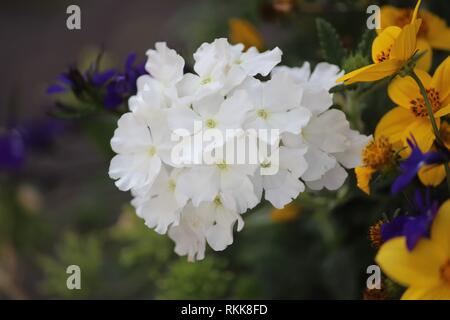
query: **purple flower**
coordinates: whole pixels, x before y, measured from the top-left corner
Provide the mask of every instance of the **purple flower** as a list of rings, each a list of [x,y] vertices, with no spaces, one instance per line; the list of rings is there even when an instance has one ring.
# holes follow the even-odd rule
[[[68,92],[71,90],[78,94],[84,90],[90,87],[96,88],[100,88],[104,86],[109,80],[111,80],[116,73],[116,71],[112,69],[100,72],[94,67],[89,68],[86,72],[82,73],[75,67],[71,67],[68,72],[60,74],[57,78],[58,82],[48,87],[47,92],[49,94],[55,94]]]
[[[124,72],[116,75],[108,85],[106,94],[104,98],[104,104],[106,108],[113,109],[121,105],[124,101],[137,92],[137,87],[136,82],[139,77],[147,73],[144,67],[144,63],[134,66],[137,55],[134,53],[130,53],[127,58],[125,63]]]
[[[412,151],[409,157],[405,160],[400,163],[401,174],[394,182],[391,187],[391,191],[394,195],[399,192],[405,188],[416,176],[422,166],[427,165],[437,164],[441,164],[449,161],[448,154],[440,151],[432,151],[425,153],[422,152],[418,146],[414,138],[406,140],[408,143]]]
[[[381,233],[383,241],[384,242],[395,237],[404,236],[406,237],[407,247],[411,252],[421,237],[428,237],[430,227],[437,213],[439,207],[439,203],[430,199],[429,190],[423,198],[419,190],[417,190],[415,194],[414,206],[415,216],[399,216],[393,219],[392,221],[384,223],[381,228]]]
[[[0,135],[0,170],[16,170],[20,168],[23,164],[26,156],[26,150],[24,142],[20,133],[16,130],[10,130],[5,133]]]
[[[10,126],[10,128],[2,134],[0,134],[0,170],[11,171],[17,170],[21,168],[25,162],[27,156],[30,151],[38,151],[50,147],[54,139],[54,138],[63,132],[67,126],[67,123],[64,123],[55,119],[44,119],[27,122],[23,124]]]

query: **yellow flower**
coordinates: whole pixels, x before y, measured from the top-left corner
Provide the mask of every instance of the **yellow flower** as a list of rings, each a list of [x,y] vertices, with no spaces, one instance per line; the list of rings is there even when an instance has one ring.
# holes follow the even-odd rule
[[[430,239],[422,238],[411,252],[407,249],[405,237],[398,237],[390,240],[382,245],[376,257],[376,261],[380,266],[389,278],[408,288],[401,299],[412,300],[450,299],[450,200],[447,200],[441,207],[435,219],[431,228]]]
[[[388,93],[390,97],[398,106],[389,111],[380,121],[377,127],[378,131],[389,138],[389,141],[393,144],[402,144],[405,148],[407,145],[406,138],[414,137],[420,149],[424,152],[429,151],[435,141],[435,137],[424,100],[422,96],[418,84],[409,76],[407,77],[398,77],[391,82],[388,89]],[[416,69],[415,71],[426,89],[432,108],[438,129],[440,125],[440,118],[450,113],[450,56],[438,67],[433,77],[423,71]],[[402,155],[405,156],[409,154],[409,150],[407,148]]]
[[[234,44],[243,43],[246,49],[251,47],[255,47],[260,51],[264,49],[264,42],[262,37],[253,24],[252,24],[246,20],[235,18],[231,18],[229,21],[229,34],[230,42]]]
[[[372,177],[375,172],[387,169],[393,161],[394,151],[394,147],[384,135],[377,135],[376,131],[375,139],[371,140],[362,151],[362,166],[356,167],[355,172],[357,180],[357,186],[367,194],[370,194],[370,182]]]
[[[450,29],[447,25],[446,21],[426,10],[421,10],[418,13],[418,18],[422,19],[422,24],[417,34],[418,40],[424,47],[430,47],[443,50],[450,50]],[[397,26],[401,28],[408,24],[414,12],[410,9],[402,9],[391,6],[383,6],[381,9],[381,29],[376,30],[380,32],[390,26]]]
[[[429,186],[435,187],[439,185],[443,182],[446,177],[446,173],[444,165],[440,164],[441,165],[429,165],[422,167],[419,171],[418,175],[420,180],[424,185]],[[445,146],[450,150],[450,124],[447,122],[443,122],[440,129],[441,139]]]
[[[291,221],[297,218],[300,213],[301,209],[293,201],[282,209],[274,209],[271,213],[271,217],[272,221],[279,222],[284,222]]]
[[[418,51],[422,51],[418,45],[416,37],[421,25],[421,19],[416,19],[421,0],[418,0],[415,10],[410,23],[401,28],[397,26],[390,26],[384,29],[375,39],[372,45],[372,59],[374,63],[351,72],[338,79],[337,82],[343,82],[350,84],[357,82],[370,82],[379,80],[398,73],[406,63]],[[426,68],[429,62],[424,60],[422,56],[417,65],[418,68]]]

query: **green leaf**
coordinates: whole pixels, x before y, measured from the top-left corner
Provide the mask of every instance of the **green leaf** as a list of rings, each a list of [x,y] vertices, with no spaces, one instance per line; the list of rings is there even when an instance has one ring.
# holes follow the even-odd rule
[[[316,23],[318,34],[321,51],[322,58],[326,60],[327,62],[338,65],[340,66],[343,60],[346,55],[346,51],[343,47],[341,41],[337,32],[331,24],[325,20],[321,18],[317,18]]]

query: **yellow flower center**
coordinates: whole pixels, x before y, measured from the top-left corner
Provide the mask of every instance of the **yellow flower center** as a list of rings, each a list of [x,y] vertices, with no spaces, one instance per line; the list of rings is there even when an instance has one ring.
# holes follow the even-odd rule
[[[382,243],[381,228],[384,222],[383,220],[378,220],[375,224],[370,227],[368,232],[368,236],[374,248],[378,248],[380,247]]]
[[[149,148],[148,150],[148,154],[151,158],[152,157],[156,154],[156,148],[153,146]]]
[[[385,61],[389,59],[392,48],[392,45],[390,46],[384,50],[378,53],[376,59],[378,63]]]
[[[428,113],[426,105],[424,100],[422,96],[417,98],[410,101],[411,105],[411,109],[415,116],[418,117],[428,117]],[[426,90],[429,99],[432,106],[432,109],[433,113],[437,112],[441,107],[440,95],[438,91],[433,88],[431,88]]]
[[[447,282],[450,286],[450,258],[441,268],[440,270],[441,278],[444,282]]]
[[[222,202],[219,196],[218,196],[213,200],[215,201],[213,201],[216,207],[218,207],[222,206]]]
[[[226,170],[227,168],[227,164],[225,163],[218,163],[217,166],[220,170]]]
[[[259,109],[257,112],[257,116],[263,119],[267,119],[268,118],[268,114],[267,111],[266,111],[263,109]]]
[[[212,81],[211,77],[208,77],[204,79],[201,81],[202,86],[203,85],[205,85],[211,83]]]
[[[172,192],[174,192],[176,188],[176,184],[174,180],[172,179],[170,179],[168,183],[168,189]]]
[[[373,168],[375,170],[380,170],[391,162],[394,152],[393,148],[391,144],[386,137],[382,136],[377,139],[370,141],[362,151],[362,157],[363,165],[367,167]]]
[[[216,121],[213,119],[207,119],[205,123],[206,127],[211,129],[216,127],[217,125]]]

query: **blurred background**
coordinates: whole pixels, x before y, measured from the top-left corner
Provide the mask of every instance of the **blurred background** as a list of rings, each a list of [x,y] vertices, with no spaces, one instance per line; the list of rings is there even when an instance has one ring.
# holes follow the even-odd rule
[[[191,63],[194,50],[203,42],[209,42],[218,37],[230,37],[231,41],[256,42],[261,49],[277,46],[283,50],[283,65],[300,66],[303,61],[319,62],[323,60],[316,28],[316,18],[321,17],[335,27],[345,48],[354,49],[366,29],[366,7],[371,4],[389,4],[411,7],[415,1],[247,0],[137,0],[125,2],[117,0],[51,1],[1,0],[0,5],[0,69],[2,73],[0,80],[0,299],[100,298],[115,299],[314,299],[362,299],[366,283],[366,268],[373,263],[375,251],[367,238],[368,230],[384,212],[393,212],[403,199],[368,197],[356,189],[353,176],[338,193],[325,192],[302,195],[291,207],[279,213],[265,204],[245,215],[246,228],[235,236],[235,243],[222,253],[208,252],[204,261],[191,264],[174,253],[172,241],[147,228],[128,204],[131,196],[117,190],[107,173],[112,154],[109,145],[118,117],[111,113],[99,113],[78,119],[62,120],[49,116],[55,100],[45,92],[62,71],[73,65],[85,70],[100,51],[104,67],[122,67],[129,52],[137,52],[139,62],[145,61],[145,52],[157,41],[165,41]],[[360,120],[351,124],[367,134],[372,134],[375,123],[390,105],[383,91],[373,95],[370,108],[361,105]],[[82,269],[82,290],[68,290],[66,268],[74,263]],[[81,7],[81,30],[68,30],[66,9],[71,3]],[[426,1],[430,9],[450,22],[449,1]],[[6,150],[15,151],[7,155]]]

